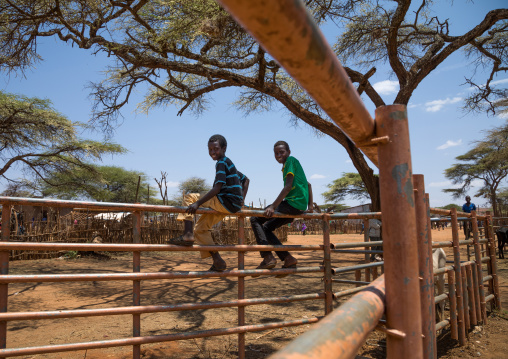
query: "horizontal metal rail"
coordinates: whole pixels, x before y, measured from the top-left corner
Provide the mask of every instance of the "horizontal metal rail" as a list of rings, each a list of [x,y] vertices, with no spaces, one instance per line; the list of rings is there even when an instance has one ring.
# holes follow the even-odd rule
[[[369,242],[354,242],[340,243],[336,243],[332,244],[332,249],[354,248],[363,247],[383,246],[383,241],[373,241]]]
[[[438,323],[436,323],[436,331],[438,331],[446,327],[450,324],[450,320],[448,319],[446,319]]]
[[[143,252],[166,251],[221,251],[242,252],[268,250],[273,251],[323,251],[324,245],[231,245],[225,245],[203,246],[196,245],[192,246],[184,246],[164,244],[104,244],[82,243],[49,243],[27,242],[0,242],[0,250],[26,250],[49,251],[58,251],[62,250],[77,251],[100,251],[123,252],[132,252],[136,251]]]
[[[337,249],[332,249],[331,252],[334,253],[356,254],[383,254],[383,251],[377,250],[355,250]]]
[[[229,301],[211,302],[188,303],[169,305],[133,306],[110,308],[71,310],[45,311],[35,312],[14,312],[0,313],[0,321],[27,320],[56,319],[100,316],[155,313],[190,310],[213,309],[218,308],[260,305],[312,300],[324,299],[326,293],[314,293],[310,294],[288,296],[265,298],[261,298],[234,300]]]
[[[384,261],[380,261],[382,262],[376,262],[358,265],[339,268],[332,268],[332,274],[336,275],[337,274],[355,271],[361,269],[363,269],[375,267],[379,267],[384,265]]]
[[[369,282],[369,285],[366,285],[350,289],[333,293],[333,298],[336,300],[340,299],[339,298],[354,294],[359,292],[367,288],[370,284]]]
[[[361,281],[348,280],[340,279],[332,279],[332,282],[338,283],[349,284],[354,284],[369,285],[370,283],[371,282]]]
[[[205,330],[174,334],[143,336],[121,339],[79,343],[46,346],[12,349],[0,349],[0,357],[7,357],[22,356],[38,354],[44,354],[91,349],[96,349],[145,344],[170,341],[194,339],[199,338],[234,334],[260,331],[316,323],[322,318],[316,317],[297,320],[263,324],[249,325],[227,328]]]
[[[125,273],[69,274],[35,275],[10,275],[0,276],[0,283],[19,283],[42,282],[59,282],[82,281],[114,281],[151,280],[193,278],[235,277],[255,275],[274,275],[300,273],[316,273],[324,271],[324,267],[302,267],[298,268],[255,270],[227,270],[222,272],[210,271],[167,272],[166,273],[156,272]]]

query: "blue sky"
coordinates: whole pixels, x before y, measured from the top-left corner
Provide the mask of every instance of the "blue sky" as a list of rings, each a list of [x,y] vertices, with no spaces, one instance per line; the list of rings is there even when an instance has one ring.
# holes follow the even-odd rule
[[[345,151],[337,142],[325,136],[317,137],[311,128],[303,124],[295,128],[282,108],[269,113],[253,114],[246,117],[230,105],[235,98],[235,90],[222,90],[214,93],[209,109],[199,119],[187,112],[177,117],[177,108],[172,107],[151,111],[148,115],[136,112],[136,101],[132,100],[122,112],[124,118],[114,135],[113,140],[130,150],[126,155],[105,158],[104,164],[145,172],[155,187],[161,171],[167,172],[171,195],[176,192],[178,183],[192,176],[203,177],[211,184],[214,177],[214,164],[207,152],[207,140],[212,134],[221,133],[228,141],[227,154],[241,171],[252,180],[246,202],[256,205],[272,202],[283,187],[281,169],[273,155],[273,144],[280,139],[290,143],[292,155],[299,159],[313,187],[315,201],[320,204],[325,202],[320,194],[327,190],[326,186],[345,172],[355,172],[354,168]],[[471,142],[481,139],[483,130],[504,124],[506,119],[481,115],[466,115],[460,109],[469,91],[463,80],[473,70],[461,54],[452,56],[421,83],[414,93],[408,106],[412,152],[413,173],[425,175],[426,190],[430,195],[431,206],[435,207],[453,203],[462,204],[463,200],[455,200],[441,191],[451,185],[443,175],[444,170],[455,163],[455,157],[464,153],[471,147]],[[52,39],[38,40],[38,51],[44,60],[23,74],[1,74],[0,85],[2,91],[50,99],[57,110],[72,120],[86,122],[90,115],[91,104],[86,86],[90,81],[99,81],[109,60],[103,55],[94,56],[91,52],[79,49]],[[470,26],[479,22],[489,10],[506,6],[506,1],[492,0],[472,3],[456,1],[440,8],[440,17],[450,17],[452,36],[461,34]],[[397,82],[380,68],[371,81],[387,103],[391,103],[398,88]],[[507,87],[508,75],[496,79],[501,86]],[[374,106],[366,101],[369,112],[374,116]],[[359,201],[347,200],[346,205],[357,205]],[[82,136],[100,138],[99,134],[85,134]],[[140,99],[143,94],[140,88],[135,96]],[[473,199],[478,204],[484,204],[484,199]],[[461,17],[452,16],[460,11]]]

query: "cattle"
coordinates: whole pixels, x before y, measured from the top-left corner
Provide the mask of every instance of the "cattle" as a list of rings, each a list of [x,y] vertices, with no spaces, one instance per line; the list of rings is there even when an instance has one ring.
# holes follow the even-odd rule
[[[496,232],[496,233],[498,240],[498,247],[499,259],[504,259],[504,245],[507,244],[508,246],[508,226],[501,226]]]
[[[436,272],[437,270],[446,266],[446,254],[442,248],[438,248],[433,251],[433,271]],[[444,273],[434,276],[434,280],[435,296],[439,295],[444,293],[445,289]],[[437,322],[443,321],[445,304],[446,303],[442,302],[436,305],[436,318]]]

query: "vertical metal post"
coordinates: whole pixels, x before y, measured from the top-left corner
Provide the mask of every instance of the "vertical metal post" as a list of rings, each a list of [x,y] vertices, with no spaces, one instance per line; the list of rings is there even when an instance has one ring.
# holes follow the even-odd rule
[[[330,233],[329,225],[330,217],[328,214],[323,214],[323,238],[324,254],[323,252],[324,260],[324,279],[325,301],[325,315],[331,313],[333,310],[333,300],[332,279],[331,256]]]
[[[457,307],[456,292],[455,277],[455,273],[452,269],[447,271],[448,287],[449,291],[450,313],[451,339],[458,340],[457,316]]]
[[[369,234],[369,220],[367,219],[363,219],[362,221],[364,228],[364,242],[369,242],[370,239]],[[371,273],[370,268],[366,268],[365,271],[365,279],[366,283],[371,281],[370,276]],[[370,261],[370,254],[366,252],[365,257],[365,263],[369,263]],[[364,247],[366,251],[367,250],[371,250],[374,248],[370,247]]]
[[[12,205],[2,205],[2,236],[1,241],[8,242],[10,238],[10,227],[11,211]],[[8,304],[8,284],[0,284],[0,312],[3,313],[7,312]],[[0,275],[8,275],[9,269],[9,251],[0,251]],[[6,348],[7,332],[7,321],[0,321],[0,349]]]
[[[238,359],[245,359],[245,333],[238,333]],[[238,216],[238,244],[243,246],[245,234],[244,225],[245,225],[243,216]],[[245,277],[241,276],[238,279],[238,299],[240,300],[245,298]],[[245,306],[238,306],[238,326],[245,326]],[[244,270],[245,264],[245,252],[239,250],[238,255],[238,270]]]
[[[143,216],[142,212],[137,211],[133,213],[133,243],[137,244],[141,243],[141,221]],[[141,280],[133,280],[133,306],[140,306]],[[137,337],[141,336],[141,318],[140,314],[133,314],[133,337]],[[133,272],[140,272],[140,251],[133,251]],[[138,345],[133,345],[133,359],[140,359],[141,355],[141,347],[138,343]]]
[[[461,268],[460,261],[459,232],[459,227],[457,219],[457,212],[456,208],[452,208],[451,211],[452,241],[453,245],[454,265],[456,284],[457,317],[458,315],[458,339],[461,346],[465,345],[466,338],[464,316],[464,306],[462,284]]]
[[[491,285],[491,290],[495,297],[495,301],[490,302],[493,303],[495,308],[502,310],[501,305],[499,289],[499,280],[497,274],[497,267],[496,248],[494,240],[494,234],[492,224],[492,218],[491,213],[487,210],[486,227],[486,235],[488,235],[489,250],[491,275],[493,279],[492,278]]]
[[[479,292],[479,285],[477,272],[477,268],[476,264],[475,264],[471,266],[472,279],[473,283],[473,292],[475,304],[475,307],[476,319],[478,323],[482,322],[483,320],[482,316],[481,303]]]
[[[472,327],[476,326],[477,324],[476,306],[474,292],[473,284],[473,280],[471,266],[469,263],[465,268],[467,282],[468,294],[468,302],[469,306],[470,322]]]
[[[478,282],[477,286],[475,286],[479,299],[477,302],[479,303],[481,311],[481,316],[482,320],[486,325],[487,319],[486,311],[485,292],[483,282],[482,257],[482,252],[481,248],[479,244],[478,222],[476,214],[476,211],[472,211],[471,216],[473,232],[473,242],[475,253],[476,271],[472,271],[476,274]]]
[[[425,194],[424,175],[413,175],[414,187],[417,238],[419,262],[418,261],[419,268],[421,300],[422,330],[423,336],[423,348],[424,358],[432,359],[437,358],[437,350],[435,310],[434,291],[434,279],[432,259],[432,242],[430,236],[430,229],[429,225],[430,215],[430,207],[427,202]]]
[[[391,105],[376,108],[376,137],[388,136],[389,140],[386,144],[378,145],[378,151],[382,216],[382,226],[384,245],[384,268],[386,289],[387,325],[391,329],[402,331],[406,335],[403,339],[387,336],[387,358],[410,358],[419,359],[423,358],[422,328],[420,290],[418,271],[418,254],[415,215],[415,209],[412,178],[412,168],[406,105]]]
[[[466,275],[466,271],[465,266],[461,271],[461,275],[463,294],[464,316],[464,323],[466,331],[466,335],[467,337],[467,332],[471,327],[470,319],[469,304],[469,298],[467,284]]]

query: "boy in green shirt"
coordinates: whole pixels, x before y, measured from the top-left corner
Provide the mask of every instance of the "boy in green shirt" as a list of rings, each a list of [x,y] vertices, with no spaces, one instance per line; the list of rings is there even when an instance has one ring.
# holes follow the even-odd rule
[[[278,196],[272,204],[265,208],[265,217],[251,217],[251,224],[257,243],[261,245],[283,245],[273,232],[275,229],[292,222],[294,218],[271,218],[275,211],[286,214],[297,215],[304,213],[308,207],[308,212],[312,212],[312,204],[313,202],[311,184],[307,182],[305,174],[302,167],[296,158],[290,156],[291,152],[288,144],[284,141],[277,141],[274,146],[274,153],[276,161],[283,165],[282,171],[283,175],[284,187]],[[260,253],[263,260],[257,269],[271,269],[275,267],[277,262],[271,251],[261,251]],[[276,251],[277,256],[284,262],[281,268],[295,268],[298,261],[288,251]]]

